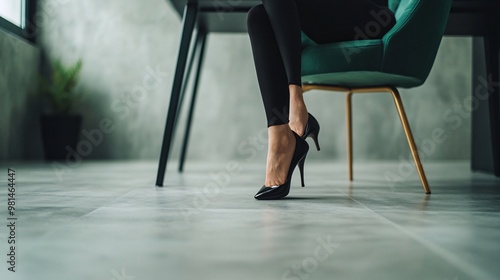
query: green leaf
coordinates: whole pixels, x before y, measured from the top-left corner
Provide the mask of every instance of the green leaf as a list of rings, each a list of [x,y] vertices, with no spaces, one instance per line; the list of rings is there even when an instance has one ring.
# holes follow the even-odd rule
[[[57,114],[65,114],[70,112],[75,102],[80,98],[80,94],[76,93],[74,90],[78,82],[83,64],[82,60],[80,59],[72,65],[66,67],[59,59],[54,59],[51,64],[52,71],[48,78],[41,77],[39,82],[40,88],[40,93],[46,96],[51,104],[53,109],[53,112]]]

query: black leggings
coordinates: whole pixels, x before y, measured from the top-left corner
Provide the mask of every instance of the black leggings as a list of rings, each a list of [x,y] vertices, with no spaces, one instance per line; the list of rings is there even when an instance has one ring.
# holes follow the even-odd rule
[[[263,0],[263,4],[254,7],[249,11],[247,21],[256,70],[267,119],[268,126],[284,124],[288,123],[289,109],[289,84],[301,85],[301,30],[310,38],[317,43],[330,43],[363,39],[381,38],[396,23],[393,13],[385,6],[377,4],[381,0]],[[378,26],[370,26],[378,22]]]

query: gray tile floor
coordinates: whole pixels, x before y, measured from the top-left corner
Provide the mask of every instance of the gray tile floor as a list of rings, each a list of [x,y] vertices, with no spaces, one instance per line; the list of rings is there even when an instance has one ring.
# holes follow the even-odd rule
[[[7,271],[7,187],[0,189],[0,250],[1,256],[0,279],[127,279],[294,279],[500,279],[500,181],[491,176],[471,173],[466,162],[425,163],[433,192],[431,196],[424,195],[416,174],[395,163],[362,163],[356,165],[355,180],[351,185],[346,179],[344,163],[309,162],[306,166],[306,187],[300,189],[296,175],[289,198],[279,201],[257,201],[252,198],[263,180],[263,166],[228,164],[189,164],[184,175],[169,169],[166,180],[168,187],[154,188],[156,162],[87,162],[75,168],[62,169],[58,176],[50,165],[41,163],[9,163],[16,171],[17,188],[16,273]],[[383,176],[391,172],[404,179],[393,184]],[[3,163],[1,175],[2,186],[7,186],[6,167]]]

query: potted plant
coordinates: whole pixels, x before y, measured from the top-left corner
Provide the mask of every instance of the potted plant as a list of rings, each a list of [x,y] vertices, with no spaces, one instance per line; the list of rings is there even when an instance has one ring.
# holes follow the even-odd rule
[[[73,106],[80,97],[80,94],[75,91],[75,87],[78,81],[82,66],[82,60],[80,59],[75,63],[67,67],[59,60],[54,60],[51,64],[51,71],[49,75],[40,79],[40,91],[48,100],[51,106],[50,113],[42,114],[40,118],[42,137],[45,156],[46,160],[54,160],[65,159],[71,148],[75,151],[77,143],[82,121],[81,115],[72,113]]]

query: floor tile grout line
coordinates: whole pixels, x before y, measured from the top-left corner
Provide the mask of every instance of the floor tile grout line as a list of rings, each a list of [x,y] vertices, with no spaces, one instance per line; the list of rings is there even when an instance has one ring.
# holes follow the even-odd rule
[[[419,236],[390,220],[379,214],[354,198],[347,194],[343,193],[348,197],[357,203],[376,216],[381,221],[389,224],[416,241],[420,243],[429,250],[433,252],[445,260],[450,264],[465,274],[469,276],[473,279],[490,279],[492,280],[497,279],[487,273],[482,271],[472,264],[471,264],[452,254],[445,249],[436,244],[429,241]]]
[[[95,209],[73,220],[69,223],[68,224],[68,225],[72,224],[76,221],[91,214],[100,209],[104,207],[106,207],[114,202],[119,199],[127,195],[135,190],[139,188],[140,187],[136,187],[130,190],[118,197],[117,197],[111,201],[106,203],[106,205],[102,205]]]
[[[62,226],[65,227],[69,226],[75,222],[88,215],[106,206],[100,206],[95,209],[74,219],[68,223]],[[39,237],[39,239],[41,239],[49,237],[55,233],[53,232],[57,232],[62,229],[57,229],[46,233],[42,236]],[[111,203],[118,199],[119,199],[128,194],[136,189],[137,189],[137,187],[128,191],[122,195],[116,198],[110,202],[108,203]],[[35,244],[34,243],[32,248],[40,244],[38,243]]]

